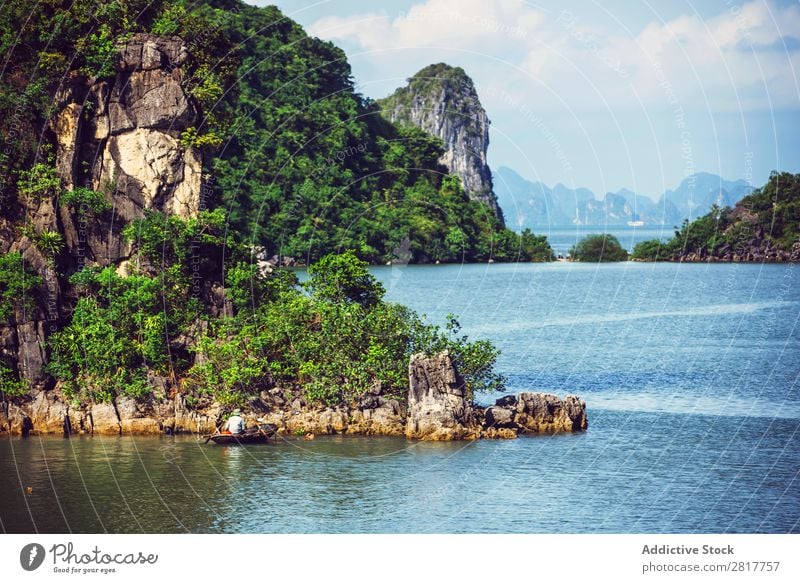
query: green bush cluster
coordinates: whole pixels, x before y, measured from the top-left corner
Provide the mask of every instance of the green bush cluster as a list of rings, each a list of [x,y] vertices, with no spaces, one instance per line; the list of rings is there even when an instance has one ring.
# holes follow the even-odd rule
[[[307,400],[331,405],[352,402],[369,390],[380,388],[382,394],[405,400],[408,389],[407,362],[412,353],[450,351],[465,379],[468,392],[502,389],[504,379],[492,370],[499,352],[487,341],[470,342],[467,337],[458,335],[459,325],[453,318],[445,329],[430,325],[408,308],[383,301],[384,288],[368,272],[367,265],[350,252],[326,256],[309,271],[309,281],[301,286],[295,281],[281,282],[271,300],[254,307],[247,301],[238,301],[237,317],[213,322],[198,344],[199,362],[189,370],[189,386],[196,392],[210,394],[219,401],[239,405],[258,395],[259,391],[277,386],[301,388]],[[273,276],[262,278],[261,285],[272,285]]]
[[[4,362],[0,361],[0,399],[3,399],[21,396],[27,393],[28,389],[27,384],[21,380],[16,372]]]
[[[35,309],[34,295],[36,288],[42,284],[42,280],[23,259],[22,255],[18,252],[10,252],[0,255],[0,323],[8,323],[17,310],[29,311]]]
[[[209,396],[225,404],[243,404],[263,390],[277,386],[303,392],[308,401],[332,404],[351,402],[368,390],[380,387],[383,394],[405,399],[408,388],[407,367],[411,353],[450,350],[463,374],[469,392],[502,388],[503,379],[492,370],[499,352],[487,341],[472,342],[458,334],[458,324],[453,319],[444,330],[428,324],[406,307],[384,302],[384,289],[352,251],[326,256],[309,269],[309,281],[301,285],[291,270],[267,272],[251,261],[244,247],[225,238],[221,210],[188,221],[153,212],[126,228],[125,234],[134,244],[134,273],[122,278],[111,268],[86,268],[70,278],[79,296],[70,323],[50,338],[51,361],[47,370],[78,400],[108,400],[119,394],[142,397],[149,393],[148,371],[182,380],[184,388],[193,398]],[[224,317],[212,317],[207,295],[193,293],[192,278],[212,281],[221,277],[224,270],[225,298],[232,308]]]
[[[608,234],[592,234],[587,236],[571,248],[569,253],[572,261],[589,262],[609,262],[626,261],[628,258],[628,254],[615,236]]]
[[[56,170],[52,163],[45,163],[37,162],[28,169],[20,170],[18,176],[17,186],[19,194],[32,202],[38,203],[48,198],[54,198],[60,193],[61,183]]]
[[[60,204],[69,207],[79,215],[88,216],[94,216],[99,215],[111,209],[111,203],[105,193],[95,191],[85,187],[77,187],[72,190],[62,193],[60,200]]]
[[[49,339],[51,356],[47,371],[65,384],[66,391],[81,400],[106,401],[121,393],[140,398],[150,391],[146,381],[148,369],[164,375],[187,365],[187,354],[174,340],[189,327],[198,313],[198,305],[187,293],[185,284],[176,281],[172,271],[165,271],[161,277],[141,275],[119,276],[112,267],[102,269],[87,268],[73,275],[70,281],[80,293],[69,324]]]

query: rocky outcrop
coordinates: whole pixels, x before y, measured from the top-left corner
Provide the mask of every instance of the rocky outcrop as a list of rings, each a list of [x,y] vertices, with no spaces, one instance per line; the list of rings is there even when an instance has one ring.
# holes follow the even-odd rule
[[[790,250],[781,249],[765,238],[754,237],[751,241],[746,244],[735,247],[728,245],[723,245],[714,253],[708,253],[704,248],[697,251],[684,251],[668,260],[688,263],[699,262],[725,262],[774,263],[797,263],[800,259],[800,242],[794,243]]]
[[[433,440],[452,440],[478,437],[480,433],[472,422],[472,407],[466,396],[466,389],[464,381],[458,373],[449,353],[445,351],[432,357],[422,354],[412,355],[409,365],[409,375],[410,385],[408,399],[408,416],[405,435],[410,438]]]
[[[384,116],[394,123],[415,126],[443,140],[446,150],[440,162],[460,178],[465,190],[472,199],[482,201],[502,222],[502,214],[493,191],[492,174],[487,162],[490,122],[481,104],[472,81],[461,68],[440,63],[424,68],[408,80],[408,86],[397,89],[391,96],[379,101]]]
[[[181,145],[181,134],[198,123],[198,110],[181,85],[190,56],[181,38],[136,34],[118,46],[114,77],[100,80],[87,77],[76,71],[70,73],[55,96],[54,113],[47,126],[55,140],[55,168],[64,192],[81,187],[104,193],[113,209],[107,213],[87,215],[84,210],[59,203],[55,196],[23,196],[14,218],[0,216],[0,230],[11,235],[0,240],[0,253],[20,251],[27,265],[45,280],[35,309],[15,314],[12,320],[0,327],[0,357],[34,390],[53,387],[44,370],[47,361],[46,336],[68,317],[73,300],[67,276],[86,265],[119,265],[127,260],[131,250],[120,231],[132,220],[144,217],[144,210],[155,209],[185,218],[195,216],[200,210],[202,158],[196,149]],[[62,234],[65,249],[55,257],[46,257],[33,242],[36,236],[48,231]],[[17,223],[26,227],[22,230],[14,227]]]
[[[82,186],[108,193],[114,204],[114,212],[125,222],[142,217],[144,210],[155,209],[185,218],[195,216],[200,206],[202,159],[197,149],[181,147],[180,138],[182,132],[195,125],[198,118],[197,109],[182,87],[183,68],[190,59],[186,44],[178,37],[161,37],[145,34],[135,34],[118,48],[114,81],[94,81],[76,74],[57,96],[57,104],[60,108],[51,125],[58,145],[56,163],[62,182],[67,189]],[[120,258],[121,248],[89,241],[97,261],[114,262]],[[68,239],[77,236],[77,227],[74,232],[67,231]]]
[[[565,432],[573,432],[587,429],[586,404],[575,396],[568,396],[563,400],[552,394],[522,392],[519,396],[514,412],[513,420],[519,428],[529,432],[540,433]]]
[[[473,439],[478,437],[495,438],[512,438],[521,433],[544,433],[581,431],[587,429],[586,404],[577,397],[569,396],[563,399],[551,394],[522,392],[517,396],[509,395],[497,400],[495,405],[484,409],[469,402],[466,396],[463,380],[458,373],[451,357],[446,351],[432,357],[421,354],[412,356],[409,367],[410,386],[408,401],[409,412],[406,427],[406,437],[430,440]]]
[[[410,439],[446,441],[485,438],[515,438],[521,434],[583,431],[587,428],[586,404],[576,397],[568,396],[562,400],[554,395],[541,393],[523,393],[505,396],[488,408],[477,405],[468,399],[464,382],[448,351],[432,356],[416,353],[409,361],[409,389],[407,404],[383,393],[377,385],[354,404],[331,407],[309,403],[297,392],[276,388],[263,392],[246,407],[245,417],[249,427],[265,422],[274,424],[279,434],[293,436],[340,434],[404,436]],[[149,380],[155,394],[144,401],[121,395],[112,401],[76,406],[58,388],[50,391],[34,391],[31,397],[18,404],[0,402],[0,432],[45,434],[146,435],[185,433],[208,434],[223,422],[226,410],[214,401],[201,402],[190,408],[184,396],[176,392],[168,379],[152,376]]]

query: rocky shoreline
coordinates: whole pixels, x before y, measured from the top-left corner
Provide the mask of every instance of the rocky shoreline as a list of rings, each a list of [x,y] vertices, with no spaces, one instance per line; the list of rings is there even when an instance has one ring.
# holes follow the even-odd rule
[[[710,254],[703,250],[696,252],[687,252],[667,261],[675,262],[699,263],[703,262],[722,263],[792,263],[800,262],[800,243],[795,244],[790,251],[778,248],[767,241],[758,241],[747,247],[735,249],[725,245],[715,254]]]
[[[401,436],[411,439],[442,441],[487,438],[512,439],[524,434],[583,431],[588,427],[585,402],[574,396],[560,398],[552,394],[528,392],[501,397],[493,406],[478,405],[468,399],[464,384],[449,354],[445,352],[431,357],[420,354],[412,356],[409,365],[410,386],[407,403],[381,395],[379,390],[363,395],[359,402],[351,406],[326,407],[307,403],[299,395],[287,400],[289,394],[278,388],[263,392],[244,409],[248,426],[255,426],[259,417],[278,426],[278,434],[303,436],[340,434]],[[183,394],[140,401],[127,397],[118,397],[112,402],[75,406],[57,388],[49,391],[39,390],[24,400],[0,402],[0,432],[15,435],[124,435],[211,434],[225,417],[226,410],[217,402],[192,407]]]

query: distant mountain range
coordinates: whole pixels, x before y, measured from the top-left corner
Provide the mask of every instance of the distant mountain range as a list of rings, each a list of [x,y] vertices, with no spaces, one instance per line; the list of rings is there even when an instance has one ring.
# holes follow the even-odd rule
[[[685,219],[694,219],[707,213],[713,204],[721,206],[732,206],[753,190],[752,186],[744,180],[730,181],[709,173],[697,173],[685,178],[677,188],[664,192],[656,203],[648,197],[637,194],[627,189],[622,189],[614,193],[608,192],[601,198],[587,188],[571,189],[560,183],[551,188],[540,182],[528,181],[510,168],[500,166],[494,175],[494,189],[508,226],[512,228],[532,228],[557,225],[662,225],[679,225]]]

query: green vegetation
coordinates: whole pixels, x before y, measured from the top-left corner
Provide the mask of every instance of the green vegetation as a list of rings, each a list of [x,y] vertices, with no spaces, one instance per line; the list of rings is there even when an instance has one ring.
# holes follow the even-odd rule
[[[54,262],[56,256],[64,249],[64,241],[63,237],[59,232],[52,230],[45,230],[35,236],[34,243],[39,250],[49,261]]]
[[[184,373],[192,362],[185,338],[197,324],[198,318],[209,317],[208,310],[199,299],[198,282],[210,281],[221,272],[222,258],[229,240],[225,234],[224,213],[220,209],[187,221],[153,212],[127,226],[122,235],[133,244],[135,272],[125,277],[118,275],[113,268],[86,268],[69,278],[79,296],[70,323],[50,338],[51,359],[48,370],[57,379],[64,381],[68,392],[80,399],[107,400],[118,394],[142,397],[151,390],[146,382],[148,370],[166,376]]]
[[[492,371],[498,351],[487,341],[472,342],[458,334],[458,323],[453,319],[445,329],[425,324],[419,316],[405,307],[383,301],[384,288],[368,273],[366,264],[349,252],[325,257],[309,271],[310,280],[303,287],[284,272],[265,277],[254,274],[254,289],[263,286],[272,288],[272,299],[253,307],[247,302],[238,302],[239,308],[236,317],[213,321],[195,349],[203,356],[190,370],[187,383],[196,393],[209,394],[222,403],[242,404],[258,395],[259,391],[277,386],[301,388],[306,400],[328,404],[351,403],[368,390],[380,387],[383,394],[405,400],[408,390],[407,361],[412,353],[450,350],[464,376],[469,392],[500,389],[504,379]]]
[[[71,323],[50,338],[51,359],[47,369],[55,378],[64,381],[66,391],[80,400],[108,400],[119,393],[137,397],[144,396],[149,390],[146,379],[148,369],[161,374],[168,374],[175,363],[180,363],[187,354],[171,353],[170,340],[189,324],[193,306],[182,286],[176,286],[168,271],[162,278],[137,275],[122,278],[111,268],[99,269],[87,268],[73,275],[70,282],[78,287],[81,296],[75,307]]]
[[[18,374],[14,371],[5,363],[0,360],[0,397],[2,399],[24,395],[28,389],[25,382],[20,380]]]
[[[222,199],[231,212],[232,226],[271,253],[300,257],[311,263],[333,249],[353,249],[361,259],[381,263],[392,260],[406,238],[411,262],[534,258],[517,235],[503,229],[483,205],[470,201],[457,181],[443,173],[438,161],[443,147],[440,141],[412,128],[398,128],[382,119],[378,106],[356,93],[345,54],[332,44],[308,37],[298,25],[288,20],[274,7],[259,9],[243,6],[241,12],[226,14],[224,28],[240,59],[239,83],[219,103],[214,111],[232,119],[223,153],[211,164]],[[463,240],[459,246],[444,246],[442,242],[453,229],[460,230]],[[549,247],[536,247],[536,258],[546,257]]]
[[[800,236],[800,174],[781,173],[773,172],[766,184],[738,202],[734,208],[713,207],[709,213],[691,222],[685,220],[672,239],[666,242],[648,241],[637,244],[631,255],[631,259],[648,261],[661,260],[676,260],[691,253],[701,257],[733,255],[743,256],[747,248],[764,242],[779,250],[790,251]]]
[[[570,254],[572,261],[589,262],[607,262],[626,261],[628,258],[628,254],[615,236],[608,234],[593,234],[587,236],[570,249]]]
[[[231,301],[234,313],[222,318],[210,318],[209,310],[191,294],[190,269],[212,269],[186,253],[188,238],[217,250],[200,254],[207,259],[221,256],[224,241],[216,231],[215,213],[192,222],[154,213],[128,229],[135,238],[141,272],[122,278],[111,268],[87,268],[70,278],[80,294],[70,325],[52,336],[49,371],[76,399],[108,400],[121,393],[140,398],[148,394],[147,372],[184,379],[184,387],[194,397],[210,396],[225,404],[243,404],[274,385],[302,391],[308,401],[332,404],[354,401],[367,390],[380,386],[384,394],[404,399],[408,390],[407,363],[412,352],[450,350],[465,378],[469,392],[502,388],[503,379],[492,371],[498,351],[487,341],[472,342],[458,334],[458,324],[453,319],[444,330],[427,324],[409,309],[383,301],[384,288],[367,271],[367,264],[350,252],[325,257],[309,270],[310,281],[301,286],[291,272],[280,270],[267,275],[245,260],[240,246],[230,242],[231,266],[227,271],[225,296]],[[200,356],[193,364],[192,352]]]
[[[55,168],[52,164],[36,163],[30,169],[19,171],[19,178],[17,184],[19,194],[33,201],[38,202],[47,198],[55,197],[60,191],[60,181]]]
[[[669,260],[672,256],[671,245],[656,239],[643,241],[635,245],[630,255],[631,260],[650,261],[660,261]]]
[[[104,193],[95,191],[84,187],[78,187],[73,190],[65,192],[60,196],[60,204],[69,207],[79,215],[99,215],[111,209],[111,204]]]
[[[31,267],[25,263],[19,252],[11,252],[0,256],[0,321],[7,322],[14,314],[15,310],[31,311],[36,307],[33,299],[33,294],[36,288],[42,284],[42,278],[35,274]]]

